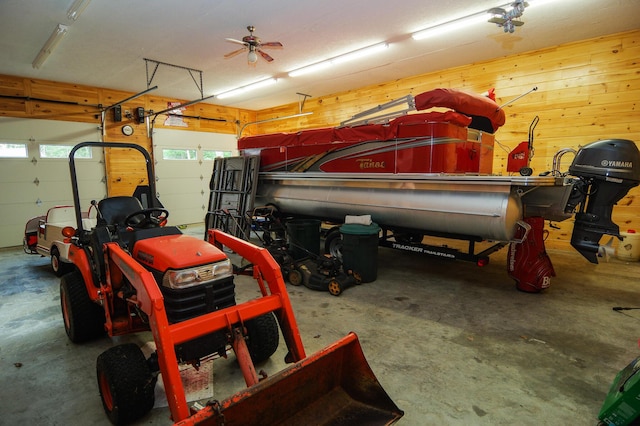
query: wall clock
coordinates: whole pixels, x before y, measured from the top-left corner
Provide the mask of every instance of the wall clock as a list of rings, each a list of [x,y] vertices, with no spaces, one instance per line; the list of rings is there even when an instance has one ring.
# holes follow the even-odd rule
[[[122,133],[126,136],[131,136],[134,132],[134,130],[132,126],[130,125],[123,125],[121,129]]]

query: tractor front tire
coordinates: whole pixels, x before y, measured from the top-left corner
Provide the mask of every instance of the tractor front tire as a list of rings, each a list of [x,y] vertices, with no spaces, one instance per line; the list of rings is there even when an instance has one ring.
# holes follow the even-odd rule
[[[153,407],[155,401],[154,390],[156,381],[140,348],[136,344],[130,343],[113,347],[102,353],[98,358],[96,364],[97,380],[102,401],[105,412],[112,423],[118,425],[130,423],[146,415]]]
[[[247,331],[247,345],[251,358],[254,363],[259,363],[268,359],[277,350],[279,343],[279,328],[274,314],[270,312],[247,321],[245,324]]]
[[[81,343],[101,337],[105,334],[104,324],[105,322],[105,315],[102,307],[92,302],[88,294],[82,275],[77,269],[61,277],[60,290],[61,308],[63,317],[65,330],[70,340],[75,343]]]

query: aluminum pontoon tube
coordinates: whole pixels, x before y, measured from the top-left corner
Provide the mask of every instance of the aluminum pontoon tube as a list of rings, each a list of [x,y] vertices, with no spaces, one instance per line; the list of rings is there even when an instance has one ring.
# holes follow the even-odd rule
[[[522,188],[556,185],[554,178],[525,177],[469,176],[410,174],[397,175],[362,174],[288,173],[260,173],[255,205],[275,204],[284,214],[309,216],[342,222],[346,215],[370,214],[375,222],[383,226],[419,230],[430,230],[454,234],[476,236],[489,240],[502,241],[512,241],[517,226],[516,222],[523,217],[523,207],[520,195]]]

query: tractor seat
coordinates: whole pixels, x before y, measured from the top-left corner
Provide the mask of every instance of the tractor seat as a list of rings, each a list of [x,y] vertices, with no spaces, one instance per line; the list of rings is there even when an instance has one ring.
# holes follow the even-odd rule
[[[133,213],[143,210],[143,206],[137,198],[130,196],[117,196],[104,199],[98,203],[98,207],[101,217],[106,223],[108,225],[114,225],[118,227],[126,227],[125,221],[126,217]]]

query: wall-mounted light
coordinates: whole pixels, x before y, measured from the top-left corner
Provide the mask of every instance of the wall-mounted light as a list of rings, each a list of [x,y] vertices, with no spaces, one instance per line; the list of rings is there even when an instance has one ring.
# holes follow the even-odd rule
[[[69,20],[76,21],[88,5],[90,2],[90,0],[75,0],[68,10],[67,12],[67,16]]]
[[[41,66],[46,60],[62,39],[68,32],[68,27],[59,23],[49,38],[43,46],[38,54],[34,60],[32,64],[33,68],[40,68]]]
[[[228,98],[234,96],[250,91],[254,90],[274,84],[278,81],[276,78],[269,78],[255,83],[244,86],[215,95],[219,99]]]
[[[378,53],[386,49],[390,46],[387,42],[383,42],[344,54],[327,60],[294,70],[288,73],[289,77],[294,77],[322,70],[331,66],[358,59]]]

